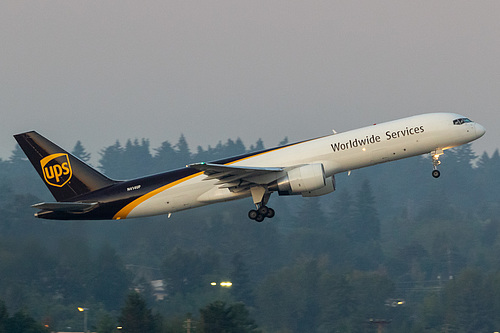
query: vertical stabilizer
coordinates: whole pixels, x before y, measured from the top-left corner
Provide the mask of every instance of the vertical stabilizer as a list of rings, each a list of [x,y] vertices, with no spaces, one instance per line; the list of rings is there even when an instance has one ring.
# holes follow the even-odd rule
[[[69,201],[73,198],[111,185],[117,182],[110,179],[79,159],[69,153],[34,131],[13,135],[48,188],[57,201]]]

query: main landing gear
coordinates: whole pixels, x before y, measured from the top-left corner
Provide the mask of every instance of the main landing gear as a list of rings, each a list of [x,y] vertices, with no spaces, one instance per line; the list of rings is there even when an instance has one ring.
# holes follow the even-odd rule
[[[256,205],[256,209],[253,209],[248,212],[248,217],[253,220],[257,222],[262,222],[266,218],[271,218],[275,216],[275,212],[272,208],[265,206],[269,200],[271,193],[267,191],[265,187],[260,186],[256,186],[251,188],[251,192],[254,203]]]
[[[271,208],[264,205],[260,207],[257,210],[253,209],[248,212],[248,217],[253,220],[257,222],[261,222],[266,218],[271,218],[275,216],[275,210]]]
[[[436,169],[441,163],[439,160],[439,158],[442,154],[443,156],[443,150],[437,150],[432,152],[431,151],[432,156],[432,160],[433,166],[432,176],[435,178],[439,178],[440,176],[440,171]]]

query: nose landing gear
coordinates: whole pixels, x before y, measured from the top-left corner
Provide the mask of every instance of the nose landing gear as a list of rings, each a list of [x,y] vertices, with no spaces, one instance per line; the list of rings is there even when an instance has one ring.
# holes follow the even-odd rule
[[[432,160],[433,166],[432,176],[435,178],[439,178],[440,176],[440,171],[436,169],[441,163],[439,160],[439,158],[442,154],[443,156],[443,150],[436,150],[432,152],[431,151],[432,156]]]

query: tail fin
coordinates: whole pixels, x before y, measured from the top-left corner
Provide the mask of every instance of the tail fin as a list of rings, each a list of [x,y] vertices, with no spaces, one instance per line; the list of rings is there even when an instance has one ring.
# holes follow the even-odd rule
[[[57,201],[67,201],[73,198],[111,185],[116,183],[79,159],[64,150],[36,132],[33,131],[24,133],[13,135],[28,158],[50,191]]]

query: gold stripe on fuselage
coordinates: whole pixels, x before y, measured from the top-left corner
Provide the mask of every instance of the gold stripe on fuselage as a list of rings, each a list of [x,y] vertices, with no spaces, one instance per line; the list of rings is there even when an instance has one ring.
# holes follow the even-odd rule
[[[202,174],[204,172],[199,172],[194,174],[180,179],[160,187],[141,196],[131,202],[118,211],[113,217],[114,220],[125,219],[129,215],[132,210],[142,203],[154,196],[166,190],[184,182]],[[256,153],[252,155],[247,156],[221,165],[231,165],[248,159],[266,154],[272,152],[293,146],[306,142],[316,140],[316,138],[280,147]]]
[[[152,197],[172,187],[197,176],[203,174],[200,172],[180,179],[158,188],[145,194],[134,200],[125,206],[118,212],[113,216],[113,219],[125,219],[131,211],[135,208],[140,204]]]

